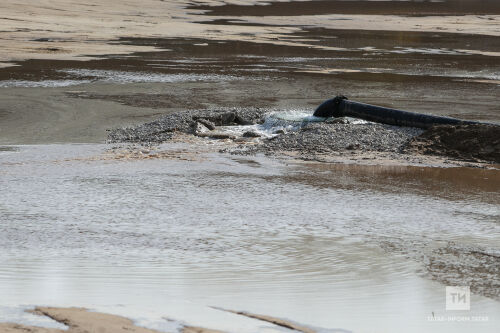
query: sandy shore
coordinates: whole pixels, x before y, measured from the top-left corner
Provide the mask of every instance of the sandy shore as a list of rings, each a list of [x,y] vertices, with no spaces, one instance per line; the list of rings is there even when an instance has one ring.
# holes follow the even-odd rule
[[[37,307],[32,313],[42,316],[46,316],[54,320],[67,326],[67,330],[54,329],[23,325],[14,323],[0,323],[0,330],[5,333],[16,333],[20,332],[41,333],[60,333],[64,332],[73,333],[83,333],[88,332],[111,333],[133,332],[142,333],[157,333],[160,331],[152,330],[134,325],[132,321],[123,317],[107,314],[88,311],[82,308],[64,308],[42,307]],[[191,326],[184,326],[181,330],[182,333],[218,333],[219,331]]]
[[[24,332],[41,333],[56,333],[69,332],[73,333],[90,332],[103,332],[115,333],[128,331],[142,333],[153,333],[158,332],[151,330],[135,326],[131,320],[122,317],[99,313],[91,312],[81,308],[61,308],[37,307],[32,313],[42,316],[46,316],[69,327],[67,330],[53,329],[29,326],[12,323],[0,324],[0,331],[8,333]]]

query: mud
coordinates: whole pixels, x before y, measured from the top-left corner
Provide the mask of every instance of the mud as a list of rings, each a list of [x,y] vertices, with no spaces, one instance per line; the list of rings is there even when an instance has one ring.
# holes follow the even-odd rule
[[[167,141],[173,137],[174,133],[197,134],[196,126],[199,122],[203,123],[207,121],[217,126],[246,125],[260,123],[264,121],[265,110],[259,109],[249,109],[223,108],[216,110],[188,111],[174,113],[166,115],[155,121],[134,127],[111,130],[108,136],[108,142],[113,143],[121,142],[140,143],[154,143],[159,144]],[[226,139],[231,135],[217,135],[215,134],[209,137]],[[221,134],[220,132],[215,132]]]
[[[342,30],[305,28],[281,37],[291,45],[262,44],[245,41],[206,40],[199,38],[122,38],[119,43],[143,46],[154,46],[171,51],[137,53],[132,56],[109,55],[97,60],[87,61],[30,60],[16,63],[20,66],[0,69],[0,96],[2,103],[0,110],[0,139],[2,143],[20,144],[66,142],[103,142],[106,138],[106,128],[138,124],[153,120],[161,114],[183,110],[225,107],[302,108],[312,110],[324,100],[340,93],[361,102],[411,111],[493,122],[500,122],[497,102],[500,90],[498,83],[498,57],[488,56],[488,52],[500,52],[500,46],[498,37],[461,34],[414,32]],[[123,83],[124,71],[131,75],[127,83]],[[298,46],[305,41],[314,48]],[[463,53],[464,45],[468,45],[468,53]],[[322,46],[337,50],[322,50]],[[174,76],[177,82],[168,82]],[[187,81],[181,81],[179,75],[184,77]],[[144,82],[139,82],[142,74]]]
[[[280,151],[296,152],[302,155],[317,154],[330,154],[335,152],[350,151],[366,152],[366,151],[389,152],[400,152],[409,140],[423,131],[413,128],[405,128],[372,123],[362,124],[315,123],[311,123],[304,126],[297,131],[291,131],[265,141],[260,145],[251,148],[247,153],[263,153],[267,155],[272,155]]]
[[[318,332],[314,328],[302,325],[291,321],[278,318],[272,316],[257,314],[245,311],[237,311],[214,307],[216,309],[220,310],[255,319],[270,323],[284,328],[299,332],[308,333],[314,333]],[[339,333],[342,332],[348,333],[350,331],[344,330],[339,330]]]
[[[468,160],[473,161],[482,160],[500,164],[500,126],[490,125],[460,125],[456,126],[448,125],[442,125],[433,127],[410,141],[406,149],[411,152],[416,152],[422,154],[448,156],[463,160]]]

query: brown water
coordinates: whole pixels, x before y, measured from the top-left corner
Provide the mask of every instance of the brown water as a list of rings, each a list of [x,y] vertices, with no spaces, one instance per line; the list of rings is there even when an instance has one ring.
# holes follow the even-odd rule
[[[495,0],[442,0],[436,1],[414,0],[329,0],[315,0],[309,1],[276,2],[272,2],[259,6],[248,6],[248,4],[226,4],[218,6],[192,6],[191,9],[199,9],[207,11],[207,15],[222,16],[290,16],[313,15],[340,14],[367,14],[417,16],[440,15],[463,15],[467,14],[484,15],[500,14],[500,4]]]
[[[170,330],[176,323],[167,322],[164,317],[203,326],[241,332],[276,331],[269,325],[218,311],[209,306],[251,311],[295,320],[310,326],[359,332],[372,332],[374,327],[383,332],[467,332],[471,330],[494,332],[498,328],[500,302],[473,293],[471,310],[459,315],[488,317],[488,322],[432,322],[427,316],[457,315],[445,310],[444,285],[425,277],[425,266],[415,257],[427,248],[442,246],[452,241],[459,246],[480,245],[492,253],[499,253],[500,227],[500,173],[496,170],[450,169],[405,167],[298,164],[258,157],[244,158],[215,154],[191,155],[192,147],[182,144],[162,146],[175,153],[168,159],[114,160],[103,145],[49,145],[9,147],[0,151],[2,200],[0,204],[0,319],[53,326],[20,312],[31,305],[85,306],[98,310],[130,316],[140,324]],[[400,252],[387,250],[387,243],[396,244],[414,253],[409,259]],[[479,277],[494,280],[494,276]]]

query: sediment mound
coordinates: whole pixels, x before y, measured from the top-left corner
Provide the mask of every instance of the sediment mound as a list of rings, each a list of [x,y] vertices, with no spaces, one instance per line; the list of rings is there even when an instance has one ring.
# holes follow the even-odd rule
[[[354,124],[320,122],[318,123],[309,123],[302,127],[298,130],[289,132],[263,141],[262,144],[250,148],[252,152],[259,152],[269,154],[279,151],[290,151],[309,154],[314,154],[318,153],[325,154],[342,151],[358,151],[399,152],[408,142],[412,138],[422,133],[420,129],[405,127],[400,127],[374,123]]]
[[[258,123],[263,121],[265,111],[258,108],[247,109],[227,108],[221,108],[219,109],[176,112],[171,114],[166,115],[157,120],[134,127],[115,129],[108,134],[108,142],[113,143],[121,142],[144,143],[161,143],[169,140],[175,132],[193,134],[197,134],[197,124],[204,126],[207,130],[211,130],[216,126],[247,125]]]
[[[155,121],[134,127],[111,130],[107,140],[112,143],[120,142],[158,144],[171,140],[175,133],[181,133],[209,139],[221,139],[233,144],[220,150],[234,154],[250,155],[261,153],[274,156],[291,155],[305,159],[315,159],[319,156],[352,156],[356,154],[362,155],[370,152],[390,154],[389,159],[422,158],[422,155],[434,155],[459,161],[485,163],[500,163],[500,126],[484,124],[464,125],[443,125],[435,126],[426,131],[416,128],[395,126],[362,121],[346,118],[331,118],[322,122],[305,115],[293,120],[281,118],[276,110],[253,108],[217,108],[219,109],[185,111],[168,114]]]
[[[435,155],[451,157],[463,160],[476,161],[481,160],[496,163],[500,163],[500,126],[496,125],[479,124],[473,125],[443,125],[435,126],[416,137],[411,140],[405,150],[410,153],[414,152],[422,154]]]

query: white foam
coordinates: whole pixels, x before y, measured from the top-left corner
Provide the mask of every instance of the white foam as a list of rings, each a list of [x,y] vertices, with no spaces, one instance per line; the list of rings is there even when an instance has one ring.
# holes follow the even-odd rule
[[[239,136],[248,131],[256,132],[263,137],[272,137],[277,135],[276,131],[296,131],[308,123],[313,122],[321,122],[327,119],[325,118],[312,116],[312,110],[288,110],[281,112],[275,112],[266,117],[263,124],[232,126],[225,126],[222,128],[224,132],[230,133]]]
[[[278,135],[277,132],[282,131],[288,132],[298,130],[307,124],[313,122],[323,122],[328,118],[312,116],[312,110],[288,110],[281,112],[275,112],[266,117],[263,124],[232,126],[224,126],[221,128],[224,132],[232,134],[236,136],[242,136],[244,133],[249,131],[258,133],[263,137],[269,138]],[[365,124],[370,122],[360,119],[347,117],[350,124]]]
[[[296,122],[320,122],[325,120],[325,118],[321,117],[317,117],[313,116],[311,110],[290,110],[282,112],[278,112],[271,114],[270,118],[273,118],[281,120]]]
[[[390,53],[403,54],[409,54],[413,53],[422,54],[436,54],[436,55],[440,54],[455,55],[463,54],[463,53],[453,49],[439,48],[424,48],[402,47],[396,47],[394,48],[398,50],[393,50],[389,51]]]
[[[33,326],[66,330],[69,327],[52,319],[46,316],[39,316],[25,311],[30,310],[34,308],[34,306],[30,306],[26,307],[22,306],[0,306],[0,321],[1,323],[3,318],[8,318],[9,322],[13,322],[29,326]]]
[[[50,87],[54,88],[61,87],[73,86],[88,83],[92,81],[88,80],[43,80],[39,81],[19,80],[6,80],[4,81],[0,81],[0,88],[17,87],[25,87],[29,88],[44,87]]]
[[[169,83],[178,82],[201,81],[229,81],[238,79],[238,77],[232,75],[210,74],[196,74],[192,73],[170,74],[159,73],[139,72],[118,71],[110,70],[68,69],[67,69],[59,71],[71,75],[82,77],[93,77],[100,81],[118,83]]]

